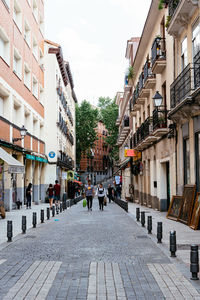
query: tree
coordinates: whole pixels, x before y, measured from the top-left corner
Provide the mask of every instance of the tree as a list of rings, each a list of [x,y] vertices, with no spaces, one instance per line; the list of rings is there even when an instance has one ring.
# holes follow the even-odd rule
[[[115,103],[115,99],[112,99],[108,97],[100,97],[98,101],[98,105],[100,109],[100,117],[106,127],[108,131],[108,135],[106,138],[106,142],[109,146],[111,150],[111,156],[114,160],[118,160],[119,150],[118,146],[116,145],[118,136],[118,128],[116,125],[116,121],[118,117],[118,107]]]
[[[97,138],[97,135],[95,129],[97,127],[98,119],[98,109],[94,109],[91,105],[90,103],[85,100],[81,103],[81,105],[80,106],[76,105],[76,157],[77,163],[80,163],[81,157],[82,155],[87,153],[93,146]]]

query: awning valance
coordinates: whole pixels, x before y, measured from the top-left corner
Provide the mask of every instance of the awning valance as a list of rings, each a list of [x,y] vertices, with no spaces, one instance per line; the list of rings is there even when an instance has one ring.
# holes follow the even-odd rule
[[[17,160],[8,153],[2,148],[0,146],[0,157],[3,161],[7,163],[9,167],[8,168],[8,173],[16,173],[23,174],[25,173],[25,169],[24,165]]]

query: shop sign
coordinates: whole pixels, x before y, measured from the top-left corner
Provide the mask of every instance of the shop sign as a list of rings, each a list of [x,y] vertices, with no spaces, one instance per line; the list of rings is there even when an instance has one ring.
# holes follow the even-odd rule
[[[137,161],[141,159],[142,157],[141,152],[138,151],[136,156],[133,157],[133,161]]]
[[[10,166],[8,169],[8,173],[13,174],[11,173],[16,174],[24,174],[25,172],[25,167],[23,166]]]
[[[35,160],[35,156],[28,154],[26,154],[26,159]]]
[[[118,186],[120,183],[120,176],[115,176],[115,181]]]
[[[54,151],[50,151],[49,153],[49,157],[52,158],[54,158],[56,155]]]
[[[140,154],[142,153],[138,151],[133,149],[125,149],[124,152],[124,156],[127,157],[138,157],[139,153]]]
[[[36,157],[36,161],[47,163],[48,162],[47,159],[42,158],[40,157]]]

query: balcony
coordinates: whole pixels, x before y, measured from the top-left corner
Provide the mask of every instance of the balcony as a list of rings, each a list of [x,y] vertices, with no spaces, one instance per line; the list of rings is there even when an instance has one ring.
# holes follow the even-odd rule
[[[196,55],[193,60],[194,64],[188,64],[175,80],[170,87],[170,98],[171,110],[168,116],[171,120],[181,114],[183,118],[184,117],[197,111],[199,111],[197,96],[199,97],[200,89],[200,50]]]
[[[130,128],[129,121],[129,117],[125,115],[122,123],[121,130],[120,130],[117,142],[118,145],[122,144],[127,136],[128,132],[129,134]]]
[[[133,144],[134,148],[138,150],[142,150],[149,146],[152,142],[156,141],[157,139],[153,134],[153,121],[152,117],[148,117],[141,125],[137,130],[133,137]]]
[[[161,107],[156,107],[153,112],[153,135],[156,137],[160,137],[164,135],[169,132],[169,130],[167,126],[167,111],[165,106]]]
[[[155,74],[161,74],[165,68],[166,66],[166,53],[165,40],[164,38],[156,37],[153,43],[151,50],[151,54],[152,58],[151,57],[152,67],[152,72]]]
[[[172,35],[180,35],[183,30],[188,26],[188,22],[191,15],[192,16],[196,8],[198,8],[198,0],[169,0],[169,5],[168,3],[170,21],[168,29],[168,33]]]
[[[182,102],[184,103],[190,101],[191,101],[191,95],[192,91],[194,88],[194,81],[193,77],[194,69],[192,65],[190,64],[188,64],[185,68],[175,80],[170,87],[170,99],[171,109],[173,109],[179,106],[180,108]]]
[[[154,87],[156,83],[156,81],[155,74],[152,73],[151,62],[150,60],[147,60],[144,66],[144,88],[146,89],[150,89],[154,88]]]
[[[130,92],[131,90],[131,85],[129,85],[129,81],[127,76],[125,76],[125,84],[124,88],[125,92]]]

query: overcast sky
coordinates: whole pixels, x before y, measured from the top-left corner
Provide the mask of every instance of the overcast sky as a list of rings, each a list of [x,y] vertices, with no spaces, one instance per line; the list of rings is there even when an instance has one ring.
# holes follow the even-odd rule
[[[59,43],[62,47],[65,60],[69,61],[75,85],[75,92],[79,102],[85,99],[96,105],[99,96],[108,96],[112,98],[116,95],[116,92],[123,90],[124,77],[128,62],[125,58],[126,43],[129,38],[140,36],[142,31],[149,8],[151,0],[55,0],[47,0],[45,3],[45,38],[53,41]]]

